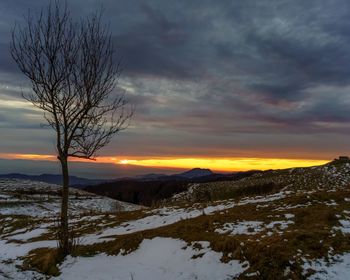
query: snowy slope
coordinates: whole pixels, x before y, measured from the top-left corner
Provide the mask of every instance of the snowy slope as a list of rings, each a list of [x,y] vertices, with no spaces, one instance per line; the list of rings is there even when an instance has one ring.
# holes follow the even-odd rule
[[[27,215],[41,217],[47,217],[57,215],[60,210],[60,196],[61,186],[42,182],[38,182],[26,180],[8,179],[0,179],[0,215]],[[90,212],[102,212],[125,211],[130,211],[139,209],[139,206],[104,197],[99,196],[76,189],[70,188],[70,195],[69,204],[71,214],[75,215],[79,213]]]
[[[69,222],[76,232],[80,247],[77,257],[68,257],[58,266],[61,274],[51,279],[117,279],[168,280],[221,279],[268,279],[273,274],[276,279],[348,279],[350,244],[350,165],[345,164],[337,166],[328,165],[320,167],[275,171],[234,182],[227,182],[196,185],[187,192],[176,196],[170,203],[157,208],[125,212],[114,212],[106,214],[111,208],[109,200],[76,190],[71,193],[72,217]],[[34,186],[34,193],[27,193],[33,186],[30,182],[1,182],[0,199],[3,203],[0,214],[0,279],[46,279],[45,274],[20,269],[24,261],[41,255],[35,248],[56,248],[55,221],[51,215],[57,213],[57,186]],[[217,184],[223,184],[225,198],[192,203],[192,196],[204,198],[196,194],[203,190],[219,196],[222,190]],[[233,191],[241,187],[260,191],[257,195],[249,190],[245,193]],[[258,183],[268,188],[266,192],[261,192]],[[18,211],[27,216],[15,216]],[[43,210],[43,206],[52,209],[56,210]],[[124,209],[129,210],[132,205],[127,205]],[[37,214],[39,210],[46,214]],[[31,269],[39,269],[34,265]]]
[[[91,258],[68,258],[60,268],[63,273],[58,277],[52,279],[69,280],[108,280],[112,279],[119,280],[141,279],[146,280],[166,280],[193,279],[210,280],[217,279],[228,280],[238,275],[244,271],[244,265],[238,261],[234,260],[224,264],[220,260],[222,254],[211,250],[208,242],[198,242],[202,248],[187,246],[185,241],[169,238],[160,238],[158,237],[151,240],[146,239],[142,242],[137,250],[129,254],[125,255],[109,256],[105,254],[101,254]],[[199,258],[193,258],[193,255],[199,255],[204,254]]]

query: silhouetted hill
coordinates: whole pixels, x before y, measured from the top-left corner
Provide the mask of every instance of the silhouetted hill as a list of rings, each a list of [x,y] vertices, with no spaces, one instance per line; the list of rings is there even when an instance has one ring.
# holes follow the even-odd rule
[[[153,203],[164,198],[168,198],[174,194],[187,190],[188,182],[184,181],[171,180],[169,181],[148,181],[126,180],[117,181],[90,186],[84,188],[86,191],[120,200],[122,201],[129,202],[133,201],[136,204],[146,205],[149,206]]]
[[[181,174],[173,175],[163,175],[155,179],[149,179],[156,176],[149,176],[125,179],[84,187],[84,190],[97,194],[132,203],[149,206],[160,200],[168,198],[177,193],[185,191],[189,188],[189,186],[195,183],[223,181],[232,181],[241,179],[263,171],[254,171],[240,172],[228,174],[218,174],[214,173],[209,170],[201,170],[195,169],[195,171],[190,170],[190,176],[197,174],[207,174],[209,175],[189,178],[181,176]]]
[[[150,206],[160,200],[168,198],[177,193],[182,192],[187,190],[192,183],[199,183],[223,181],[232,181],[247,177],[260,171],[251,171],[226,174],[214,173],[208,169],[193,168],[194,169],[181,173],[173,175],[155,174],[148,174],[131,178],[124,178],[112,180],[102,180],[90,179],[74,176],[70,176],[70,186],[88,191],[97,194],[132,203]],[[54,174],[29,175],[17,173],[5,174],[0,175],[0,179],[18,179],[42,182],[53,184],[62,185],[62,179],[60,174]]]
[[[172,175],[158,174],[154,174],[154,173],[137,176],[133,178],[126,178],[135,180],[134,179],[142,181],[155,180],[176,180],[191,179],[200,177],[207,176],[214,174],[210,169],[195,168],[190,170],[189,170],[182,173]]]
[[[188,171],[178,174],[178,176],[191,179],[192,178],[196,178],[205,176],[209,176],[213,174],[215,174],[209,169],[207,169],[195,168]]]

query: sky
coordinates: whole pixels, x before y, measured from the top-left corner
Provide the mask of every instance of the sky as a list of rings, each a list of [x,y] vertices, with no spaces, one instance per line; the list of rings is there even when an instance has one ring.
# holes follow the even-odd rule
[[[116,175],[123,174],[124,170],[136,173],[152,171],[172,171],[179,168],[204,167],[222,171],[277,168],[318,164],[342,155],[350,155],[350,4],[348,0],[243,1],[210,1],[202,0],[184,1],[122,1],[66,0],[75,19],[84,18],[102,5],[104,9],[103,20],[110,25],[117,53],[122,60],[123,70],[118,85],[136,108],[130,127],[115,137],[110,144],[100,152],[100,159],[94,164],[108,164]],[[30,91],[28,80],[20,73],[9,54],[10,32],[15,23],[23,24],[23,16],[30,10],[35,13],[47,4],[48,0],[0,0],[0,127],[1,131],[0,154],[0,173],[9,169],[6,162],[32,162],[30,171],[40,173],[42,167],[37,160],[54,161],[54,132],[41,125],[45,122],[40,111],[21,98],[21,91]],[[24,169],[21,164],[12,164],[14,173]],[[86,172],[93,167],[86,163]]]

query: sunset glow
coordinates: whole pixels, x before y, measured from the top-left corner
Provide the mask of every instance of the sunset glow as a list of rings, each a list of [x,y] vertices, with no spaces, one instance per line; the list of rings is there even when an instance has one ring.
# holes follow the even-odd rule
[[[131,162],[129,160],[125,159],[121,160],[117,163],[122,164],[128,164]]]
[[[297,167],[304,167],[324,164],[328,161],[326,160],[291,159],[258,158],[159,158],[155,159],[139,159],[121,160],[119,164],[127,164],[148,167],[163,167],[187,169],[198,167],[203,168],[207,168],[218,171],[236,171],[251,170],[253,169],[258,170],[279,169]]]
[[[57,160],[57,156],[49,155],[31,154],[12,154],[8,153],[8,154],[3,153],[5,154],[0,154],[0,158],[5,159],[14,159],[33,160],[46,160],[50,161]]]
[[[189,169],[198,167],[203,168],[208,168],[217,171],[229,172],[230,171],[258,170],[279,169],[297,167],[304,167],[325,164],[330,160],[298,159],[263,158],[246,158],[240,157],[234,158],[204,157],[178,158],[168,157],[146,158],[136,158],[132,157],[128,159],[127,158],[109,157],[104,156],[97,158],[96,164],[101,163],[112,163],[118,165],[127,165],[147,167],[185,169]],[[13,159],[40,160],[46,160],[53,161],[57,160],[55,156],[51,155],[21,154],[1,154],[0,158]],[[70,158],[71,161],[87,162],[89,160],[74,158]]]

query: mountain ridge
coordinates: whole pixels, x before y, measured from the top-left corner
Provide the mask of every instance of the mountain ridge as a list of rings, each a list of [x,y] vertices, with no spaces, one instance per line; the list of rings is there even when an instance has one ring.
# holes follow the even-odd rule
[[[168,175],[164,174],[157,174],[153,173],[141,175],[139,175],[132,177],[124,177],[112,179],[92,179],[76,176],[73,175],[69,176],[71,186],[80,187],[91,185],[95,185],[107,182],[115,181],[134,180],[146,181],[149,180],[172,180],[176,178],[180,179],[183,178],[189,179],[212,175],[215,174],[210,169],[194,168],[187,171],[181,173]],[[60,174],[55,174],[45,173],[38,175],[32,175],[20,173],[9,173],[5,174],[0,174],[0,179],[18,179],[35,181],[61,185],[62,183],[62,178]]]

